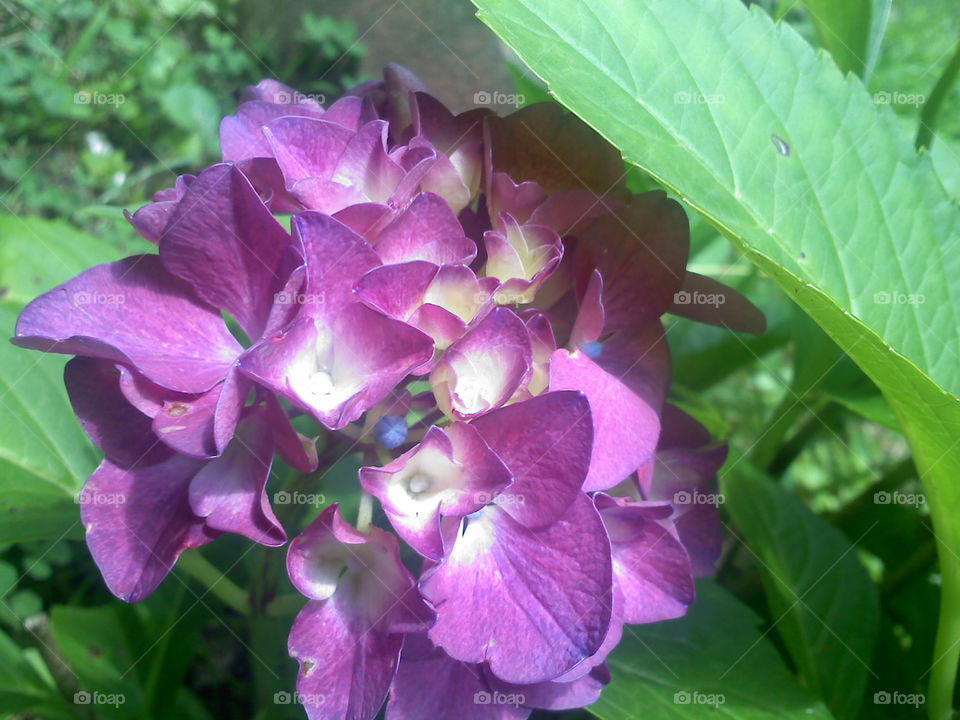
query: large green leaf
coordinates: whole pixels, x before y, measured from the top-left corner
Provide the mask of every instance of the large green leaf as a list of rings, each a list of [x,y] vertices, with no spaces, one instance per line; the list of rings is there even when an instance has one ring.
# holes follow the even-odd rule
[[[879,624],[879,602],[876,588],[853,547],[843,534],[770,479],[750,470],[746,461],[733,463],[733,471],[721,479],[721,489],[726,501],[725,505],[747,545],[758,560],[776,630],[785,642],[796,665],[810,687],[815,688],[838,718],[855,718],[868,680]]]
[[[74,229],[64,222],[0,214],[0,395],[0,543],[82,536],[75,496],[85,478],[96,466],[99,456],[73,416],[62,381],[64,356],[48,356],[14,347],[5,340],[13,335],[17,313],[29,299],[96,263],[116,259],[124,253],[123,243],[103,240]]]
[[[937,532],[944,583],[939,634],[928,702],[932,718],[949,718],[960,639],[960,552],[956,515],[960,505],[960,331],[960,215],[926,155],[916,155],[888,106],[875,106],[857,77],[843,76],[829,58],[818,54],[787,25],[775,25],[759,7],[747,8],[737,0],[626,0],[601,4],[578,0],[476,0],[481,16],[549,86],[554,95],[641,167],[684,198],[786,290],[866,372],[886,396],[908,438],[923,480]]]
[[[880,46],[893,0],[847,0],[840,2],[833,0],[804,0],[823,47],[829,51],[842,71],[855,73],[865,79],[869,77],[879,54]]]
[[[818,720],[832,717],[825,707],[796,683],[769,642],[759,631],[760,618],[711,581],[702,579],[697,586],[698,598],[685,617],[672,621],[627,628],[621,643],[608,659],[613,678],[597,703],[590,707],[591,712],[604,720],[665,720],[726,717],[736,720]]]

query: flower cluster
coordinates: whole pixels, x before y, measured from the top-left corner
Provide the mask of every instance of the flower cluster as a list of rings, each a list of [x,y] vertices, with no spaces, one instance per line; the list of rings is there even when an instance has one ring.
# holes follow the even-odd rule
[[[308,599],[289,633],[289,653],[301,663],[297,689],[311,719],[372,720],[386,700],[388,720],[526,718],[533,708],[563,709],[592,703],[609,677],[604,661],[627,625],[680,617],[694,598],[694,577],[710,572],[719,551],[719,525],[713,506],[676,500],[709,493],[726,451],[696,421],[666,400],[671,365],[660,316],[668,312],[747,331],[761,330],[763,318],[741,295],[687,269],[688,225],[682,208],[660,191],[634,195],[625,189],[622,158],[589,128],[554,104],[531,105],[501,119],[483,109],[453,115],[401,67],[387,66],[383,81],[363,84],[326,108],[274,81],[262,81],[221,125],[222,162],[178,181],[128,218],[157,251],[94,267],[32,301],[18,318],[15,344],[75,356],[65,367],[65,385],[80,423],[106,456],[85,485],[85,496],[123,497],[123,503],[81,503],[87,543],[112,593],[132,603],[151,593],[182,552],[230,531],[272,547],[288,541],[265,493],[274,454],[309,478],[319,463],[315,446],[290,421],[308,416],[364,454],[361,512],[354,527],[335,503],[325,507],[289,545],[286,568],[294,585]],[[697,294],[723,294],[724,303],[700,304],[674,301]]]

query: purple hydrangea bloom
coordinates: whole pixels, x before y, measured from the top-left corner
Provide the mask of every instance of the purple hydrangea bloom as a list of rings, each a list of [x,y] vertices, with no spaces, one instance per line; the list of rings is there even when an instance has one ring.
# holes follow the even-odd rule
[[[483,109],[455,115],[408,71],[390,64],[382,81],[362,84],[326,108],[273,80],[248,88],[237,111],[220,124],[222,163],[184,177],[127,218],[156,250],[90,269],[29,303],[17,321],[16,345],[72,355],[64,379],[79,422],[106,457],[84,486],[81,512],[91,552],[113,594],[132,603],[152,592],[181,553],[231,531],[270,548],[295,535],[287,554],[288,577],[307,601],[290,630],[287,649],[300,663],[297,690],[311,720],[373,720],[385,702],[387,720],[522,720],[534,710],[582,707],[595,701],[610,677],[605,663],[627,625],[678,618],[694,600],[694,577],[710,573],[720,548],[720,524],[709,498],[727,451],[698,422],[667,400],[672,368],[661,317],[665,312],[740,330],[761,332],[764,318],[744,297],[710,279],[686,271],[690,236],[683,208],[661,192],[628,193],[618,153],[584,124],[554,104],[532,105],[502,119]],[[352,526],[333,502],[312,518],[277,520],[266,493],[275,455],[322,490],[316,445],[293,428],[311,422],[327,449],[363,458],[356,486],[361,511]],[[693,292],[723,293],[727,302],[711,306],[683,302]]]

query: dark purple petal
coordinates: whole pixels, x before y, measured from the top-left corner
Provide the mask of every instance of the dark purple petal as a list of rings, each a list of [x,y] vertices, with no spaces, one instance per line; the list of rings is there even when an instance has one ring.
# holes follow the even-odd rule
[[[153,195],[152,202],[141,207],[131,215],[128,211],[124,211],[125,217],[144,238],[157,243],[171,216],[190,184],[196,177],[191,174],[185,174],[177,177],[174,187],[159,191]]]
[[[742,294],[730,287],[711,278],[687,271],[681,289],[675,294],[672,305],[668,308],[668,312],[691,319],[741,332],[760,334],[766,329],[766,321],[763,313]]]
[[[687,217],[681,206],[662,192],[656,191],[633,196],[627,206],[614,213],[601,216],[580,233],[576,251],[576,262],[580,293],[584,290],[594,269],[599,269],[603,278],[603,306],[605,313],[605,332],[611,332],[619,329],[646,325],[667,311],[684,281],[689,248],[689,229]]]
[[[160,256],[165,267],[173,274],[189,282],[204,301],[231,314],[252,340],[256,340],[263,331],[275,297],[297,263],[289,235],[275,219],[245,176],[235,166],[220,164],[203,171],[189,187],[160,239]]]
[[[198,516],[206,519],[207,526],[213,530],[238,533],[256,542],[273,547],[286,543],[286,534],[272,511],[265,489],[270,473],[273,451],[273,440],[269,425],[261,413],[251,413],[238,425],[236,435],[219,458],[208,463],[194,476],[189,487],[189,498],[192,511]]]
[[[204,392],[222,379],[242,349],[227,329],[218,311],[203,305],[190,288],[163,268],[157,255],[142,255],[90,268],[71,280],[45,293],[28,304],[18,319],[14,344],[32,349],[101,358],[131,365],[156,383],[175,391],[194,393]]]
[[[581,390],[588,398],[593,420],[593,448],[590,468],[583,489],[591,491],[607,489],[616,485],[651,458],[655,449],[660,429],[659,419],[654,409],[616,378],[605,371],[579,350],[571,354],[564,350],[557,350],[552,357],[550,365],[550,390]]]
[[[521,699],[524,707],[557,711],[584,707],[597,701],[603,688],[610,680],[610,673],[605,665],[600,664],[575,680],[567,681],[550,681],[527,685],[512,685],[500,682],[495,677],[491,679],[491,685],[503,696],[512,696]]]
[[[159,464],[124,469],[105,459],[89,478],[80,496],[81,516],[86,532],[87,545],[111,592],[127,602],[137,602],[150,594],[168,573],[182,550],[202,545],[216,537],[217,533],[206,528],[203,520],[192,513],[188,498],[189,482],[204,462],[180,455],[173,455]]]
[[[101,449],[112,462],[124,467],[136,465],[151,465],[166,459],[171,453],[151,431],[151,419],[129,403],[120,389],[121,373],[113,362],[91,358],[75,357],[67,363],[64,370],[64,382],[74,411],[82,427],[97,447]]]
[[[504,118],[491,117],[488,124],[492,161],[492,171],[506,173],[512,178],[535,181],[548,193],[569,189],[588,190],[603,194],[625,194],[623,162],[618,151],[578,118],[554,102],[542,102],[526,106]]]
[[[475,419],[472,423],[489,446],[503,461],[515,478],[508,490],[511,502],[502,501],[502,508],[519,522],[531,527],[545,526],[561,517],[578,497],[589,468],[594,433],[587,397],[579,392],[550,392],[505,407]]]
[[[264,392],[264,410],[272,431],[277,453],[284,462],[303,473],[313,473],[318,467],[318,455],[315,441],[300,435],[292,425],[289,418],[277,399],[272,393]]]
[[[528,684],[552,679],[597,652],[609,628],[612,581],[609,540],[591,500],[582,494],[559,521],[535,531],[518,524],[499,507],[491,506],[465,521],[466,526],[446,559],[421,579],[421,592],[437,611],[437,621],[429,632],[430,639],[456,659],[473,663],[488,661],[496,677],[515,684]]]
[[[406,635],[399,667],[392,685],[386,713],[387,720],[525,720],[530,712],[517,704],[509,703],[505,693],[495,699],[489,682],[481,666],[462,662],[451,658],[421,635]]]

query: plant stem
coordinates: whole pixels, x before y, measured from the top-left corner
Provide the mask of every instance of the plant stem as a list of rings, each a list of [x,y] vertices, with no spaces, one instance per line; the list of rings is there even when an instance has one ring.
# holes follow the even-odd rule
[[[960,73],[960,40],[959,38],[954,52],[948,64],[941,75],[923,106],[918,130],[915,142],[915,146],[918,151],[922,148],[929,148],[932,141],[937,123],[944,103]]]
[[[226,605],[242,615],[250,615],[250,609],[249,596],[246,592],[230,580],[198,551],[194,550],[182,554],[178,562],[178,567],[205,586],[210,594],[214,595]]]
[[[358,531],[365,533],[368,531],[372,522],[373,510],[373,496],[368,493],[363,493],[360,498],[356,527]]]
[[[927,712],[931,720],[950,720],[954,719],[953,702],[954,686],[956,679],[958,662],[960,658],[960,613],[957,609],[960,605],[960,547],[951,529],[952,519],[948,508],[943,508],[941,502],[932,502],[931,508],[937,540],[941,579],[942,577],[940,608],[934,652],[934,662],[931,668],[927,702]]]

